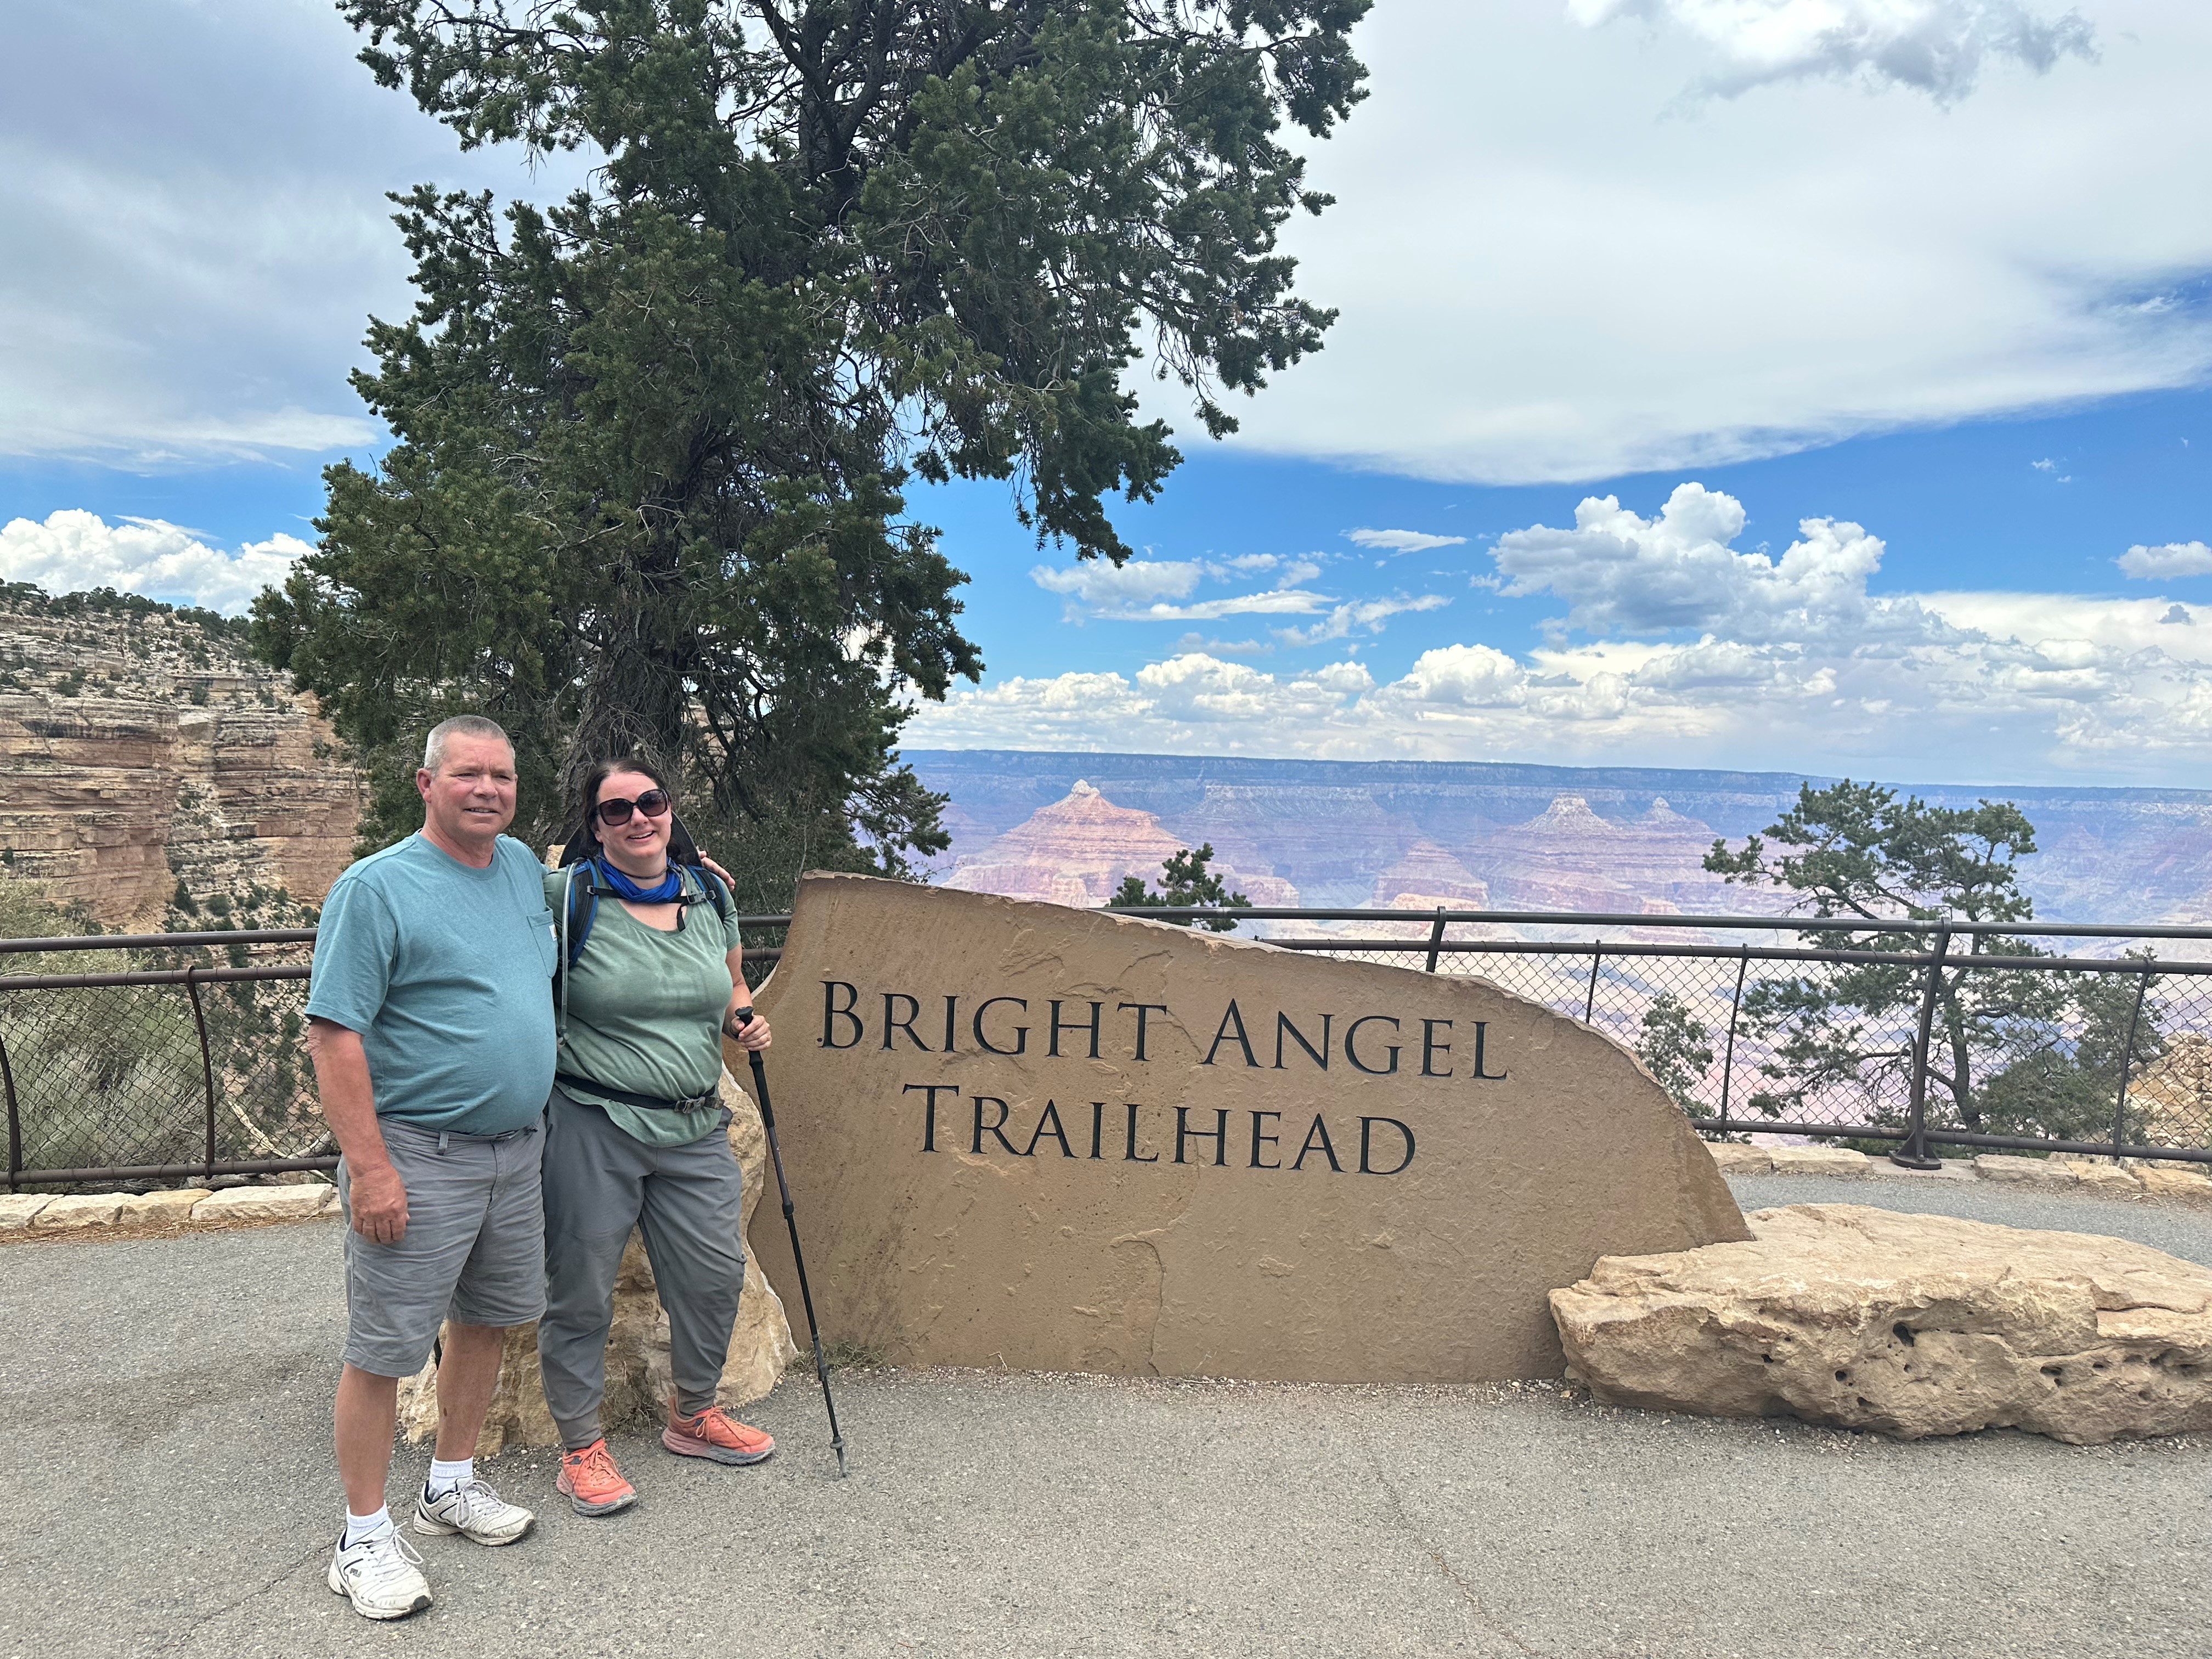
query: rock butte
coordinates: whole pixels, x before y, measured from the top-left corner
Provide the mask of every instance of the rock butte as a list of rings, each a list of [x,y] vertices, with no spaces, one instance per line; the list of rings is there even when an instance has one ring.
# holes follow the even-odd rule
[[[890,1362],[1300,1380],[1437,1381],[1559,1375],[1562,1361],[1544,1298],[1608,1251],[1667,1249],[1746,1235],[1733,1199],[1686,1119],[1627,1052],[1595,1031],[1482,981],[1311,956],[1131,918],[858,877],[810,876],[803,881],[784,957],[758,999],[780,1033],[769,1065],[785,1152],[825,1336],[874,1348]],[[790,1281],[781,1226],[764,1211],[750,1241],[780,1284]]]
[[[1603,1402],[1711,1415],[1791,1417],[1911,1438],[1999,1427],[2021,1427],[2076,1444],[2212,1429],[2212,1271],[2138,1243],[2092,1235],[2021,1230],[1969,1220],[1825,1203],[1761,1210],[1747,1218],[1754,1238],[1668,1255],[1604,1258],[1583,1280],[1550,1297],[1571,1372]]]
[[[1134,874],[1157,886],[1164,861],[1188,844],[1163,828],[1155,814],[1116,806],[1086,781],[1079,780],[1066,797],[1035,812],[1029,819],[962,859],[943,884],[957,890],[994,893],[1081,907],[1106,903],[1124,877]],[[1256,905],[1291,906],[1300,902],[1296,887],[1267,873],[1264,863],[1240,869],[1217,858],[1209,866],[1234,891],[1241,891]]]

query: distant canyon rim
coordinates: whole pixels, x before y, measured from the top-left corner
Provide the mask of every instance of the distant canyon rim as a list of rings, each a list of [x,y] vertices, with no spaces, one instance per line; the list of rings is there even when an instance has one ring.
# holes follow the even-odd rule
[[[1565,910],[1638,914],[1778,913],[1780,895],[1727,885],[1701,868],[1711,842],[1760,831],[1794,799],[1802,778],[1788,774],[1431,762],[1319,762],[1263,758],[994,750],[908,750],[904,756],[927,785],[946,794],[951,845],[929,873],[947,886],[1081,906],[1102,904],[1127,875],[1158,881],[1163,860],[1182,848],[1212,844],[1215,869],[1256,904]],[[314,705],[230,635],[183,617],[107,611],[57,616],[32,600],[0,599],[0,872],[32,879],[109,929],[292,924],[320,899],[354,851],[362,786]],[[2212,920],[2212,791],[1941,786],[1914,790],[1932,802],[1964,805],[1985,796],[2016,801],[2037,827],[2039,851],[2022,861],[2023,883],[2045,920],[2185,923]]]
[[[1550,910],[1637,914],[1780,914],[1786,895],[1727,884],[1702,867],[1713,842],[1761,832],[1795,800],[1803,775],[1667,769],[1569,768],[1492,763],[1366,762],[989,750],[938,750],[905,754],[925,784],[949,796],[950,849],[936,860],[935,878],[948,886],[1077,904],[1100,904],[1127,873],[1158,879],[1161,860],[1177,848],[1211,844],[1228,885],[1261,905]],[[1906,789],[1938,805],[1967,806],[1984,798],[2015,801],[2036,827],[2038,852],[2021,860],[2022,883],[2042,920],[2187,924],[2212,919],[2212,791],[1941,786]]]

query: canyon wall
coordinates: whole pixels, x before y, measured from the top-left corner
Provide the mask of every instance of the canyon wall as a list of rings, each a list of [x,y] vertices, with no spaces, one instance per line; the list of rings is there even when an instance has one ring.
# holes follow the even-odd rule
[[[1261,872],[1297,889],[1304,904],[1604,910],[1772,913],[1778,896],[1723,884],[1701,868],[1715,838],[1734,841],[1764,829],[1795,800],[1800,783],[1828,778],[1685,769],[1575,768],[1489,763],[1340,762],[1213,757],[945,750],[904,754],[925,784],[951,797],[945,819],[953,843],[941,869],[1010,861],[1008,835],[1085,781],[1116,808],[1150,815],[1177,846],[1212,842],[1220,865]],[[1966,807],[1984,798],[2014,801],[2036,827],[2038,851],[2021,860],[2022,884],[2045,920],[2212,922],[2212,793],[2200,790],[1914,784],[1908,790],[1936,805]],[[1029,835],[1020,860],[1050,863],[1051,838]]]
[[[210,621],[125,605],[99,610],[15,587],[0,593],[0,860],[9,875],[33,879],[110,930],[297,925],[349,860],[362,802],[359,783],[309,698],[291,691],[285,677],[252,659],[236,635]]]

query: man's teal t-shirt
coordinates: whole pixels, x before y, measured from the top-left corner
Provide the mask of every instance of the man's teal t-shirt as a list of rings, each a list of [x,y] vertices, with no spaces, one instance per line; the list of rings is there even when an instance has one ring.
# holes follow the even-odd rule
[[[307,1012],[358,1032],[363,1040],[378,1113],[431,1128],[476,1134],[499,1134],[527,1126],[542,1113],[553,1082],[556,1042],[550,983],[558,952],[553,918],[544,900],[541,865],[520,842],[501,836],[490,866],[477,870],[452,857],[419,834],[349,866],[329,891],[317,933]]]

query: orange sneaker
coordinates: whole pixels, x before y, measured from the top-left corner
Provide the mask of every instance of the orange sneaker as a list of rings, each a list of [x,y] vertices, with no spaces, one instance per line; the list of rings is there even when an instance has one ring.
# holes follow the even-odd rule
[[[604,1516],[626,1509],[637,1500],[634,1488],[619,1474],[603,1437],[578,1450],[564,1454],[556,1488],[568,1498],[577,1513],[588,1516]]]
[[[661,1437],[666,1449],[684,1455],[705,1457],[727,1465],[749,1465],[767,1460],[774,1451],[773,1437],[763,1431],[730,1419],[718,1407],[711,1407],[691,1417],[682,1416],[672,1402],[669,1420]]]

